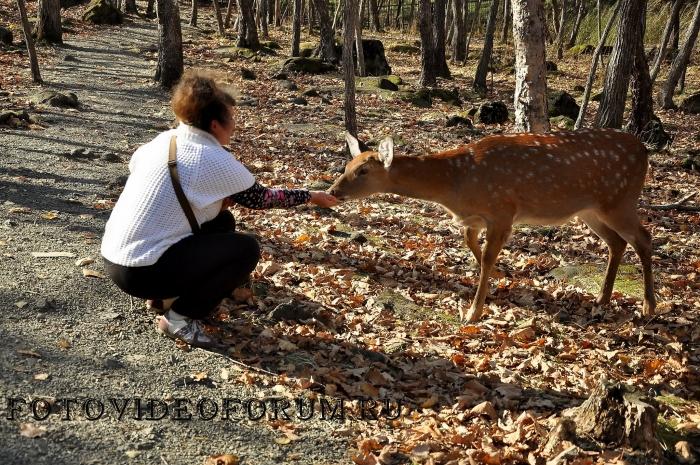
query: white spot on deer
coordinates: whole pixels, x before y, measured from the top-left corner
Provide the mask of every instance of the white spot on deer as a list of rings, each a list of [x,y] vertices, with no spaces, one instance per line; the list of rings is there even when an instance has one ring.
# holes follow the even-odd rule
[[[554,159],[555,157],[555,155],[551,153],[548,153],[547,156],[549,159]]]
[[[571,160],[567,158],[567,159],[564,160],[564,161],[566,165],[570,165],[571,164]]]

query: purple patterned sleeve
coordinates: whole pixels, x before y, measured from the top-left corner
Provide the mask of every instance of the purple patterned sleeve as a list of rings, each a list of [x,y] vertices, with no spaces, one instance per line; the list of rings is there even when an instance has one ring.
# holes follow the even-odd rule
[[[253,186],[246,190],[232,195],[228,198],[245,207],[253,209],[284,208],[288,208],[303,204],[309,201],[311,197],[309,191],[297,189],[272,189],[262,186],[256,181]]]

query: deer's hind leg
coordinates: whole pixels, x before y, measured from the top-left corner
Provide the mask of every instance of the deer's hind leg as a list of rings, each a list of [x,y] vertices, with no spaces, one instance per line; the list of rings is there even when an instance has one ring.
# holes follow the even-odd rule
[[[464,237],[465,243],[473,254],[478,264],[481,265],[482,257],[482,251],[479,245],[478,237],[481,230],[482,229],[471,226],[465,226],[464,231]]]
[[[625,250],[627,243],[622,237],[602,221],[593,213],[587,213],[578,215],[593,232],[597,235],[607,244],[609,251],[608,261],[604,283],[596,300],[597,304],[605,304],[609,303],[613,290],[618,268]]]
[[[634,205],[623,205],[611,211],[601,214],[600,219],[632,246],[639,257],[642,264],[642,269],[644,281],[644,300],[642,314],[647,316],[654,314],[656,303],[654,289],[654,283],[652,271],[652,242],[650,233],[642,226],[638,216]]]

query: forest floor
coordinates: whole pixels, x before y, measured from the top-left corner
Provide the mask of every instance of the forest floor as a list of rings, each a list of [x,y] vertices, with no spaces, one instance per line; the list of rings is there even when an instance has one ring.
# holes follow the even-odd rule
[[[296,210],[234,211],[241,228],[259,235],[264,257],[254,276],[255,296],[244,302],[225,300],[211,327],[231,340],[230,358],[198,349],[190,350],[158,335],[142,301],[129,299],[104,277],[99,252],[101,233],[122,185],[131,152],[173,123],[167,93],[152,85],[158,31],[155,22],[131,15],[122,27],[92,27],[78,20],[79,7],[66,10],[73,23],[63,45],[39,48],[44,85],[31,85],[24,52],[0,52],[0,109],[26,110],[34,119],[23,128],[0,127],[0,300],[3,355],[0,359],[0,393],[6,406],[0,425],[0,457],[7,464],[199,463],[219,454],[232,454],[245,464],[330,463],[544,463],[566,450],[569,463],[621,463],[631,452],[621,447],[545,448],[549,434],[566,409],[581,404],[603,377],[633,385],[658,403],[660,443],[672,460],[679,441],[700,449],[700,217],[699,213],[640,208],[640,216],[654,237],[654,270],[659,306],[656,317],[641,317],[639,262],[629,249],[610,307],[593,305],[607,255],[606,247],[578,220],[559,227],[518,227],[499,260],[485,317],[477,324],[459,325],[458,312],[473,297],[479,270],[450,217],[435,205],[384,194],[327,210],[302,206]],[[340,74],[290,76],[299,90],[287,90],[272,78],[289,47],[288,31],[270,31],[283,48],[276,57],[222,59],[215,49],[232,45],[230,38],[217,38],[208,7],[200,9],[200,28],[185,26],[187,7],[182,4],[186,66],[210,68],[235,85],[251,106],[237,107],[238,130],[231,143],[232,152],[266,185],[325,188],[343,166],[343,82]],[[458,89],[464,103],[461,108],[437,101],[428,109],[419,109],[387,93],[358,93],[359,137],[372,145],[388,134],[394,137],[397,153],[414,155],[455,147],[488,134],[511,131],[511,124],[446,129],[445,118],[487,100],[503,100],[512,111],[513,76],[496,72],[491,92],[483,98],[470,91],[479,43],[465,66],[452,66],[453,80],[440,80],[441,87]],[[674,202],[700,189],[699,173],[683,166],[688,151],[700,142],[700,117],[672,111],[656,113],[675,138],[671,148],[651,154],[651,167],[642,200],[646,205]],[[290,408],[291,419],[271,418],[273,399],[307,399],[324,397],[333,406],[344,398],[347,417],[303,420]],[[589,57],[566,57],[549,77],[549,87],[569,91],[585,82]],[[224,420],[221,411],[212,421],[194,407],[206,397],[221,404],[225,398],[256,399],[244,419]],[[389,407],[404,405],[400,419],[360,417],[359,397],[391,400]],[[419,55],[386,52],[394,74],[415,85],[419,69]],[[43,90],[76,93],[80,107],[66,109],[28,103],[31,95]],[[159,421],[133,419],[136,398],[166,401],[171,415]],[[288,301],[309,317],[300,321],[276,321],[267,314]],[[55,411],[45,419],[31,418],[31,399],[49,399]],[[171,418],[177,398],[190,399],[191,422]],[[700,92],[700,71],[696,63],[688,70],[687,92]],[[105,403],[104,417],[91,422],[97,403],[86,413],[81,409],[88,397]],[[400,32],[378,35],[386,44],[413,42]],[[27,402],[11,421],[9,399],[15,397]],[[78,398],[69,420],[59,399]],[[304,96],[307,106],[290,102],[313,88],[320,96]],[[242,80],[240,68],[255,71],[256,80]],[[496,56],[503,60],[512,52],[499,45]],[[263,400],[269,415],[255,420]],[[10,3],[2,0],[0,9],[11,17]],[[121,419],[116,408],[130,398]]]

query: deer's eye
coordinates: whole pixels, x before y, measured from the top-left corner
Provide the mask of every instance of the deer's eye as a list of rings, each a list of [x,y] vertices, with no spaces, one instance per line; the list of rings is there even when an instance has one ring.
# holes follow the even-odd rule
[[[367,175],[366,174],[368,173],[368,169],[366,168],[360,168],[357,172],[357,176]]]

